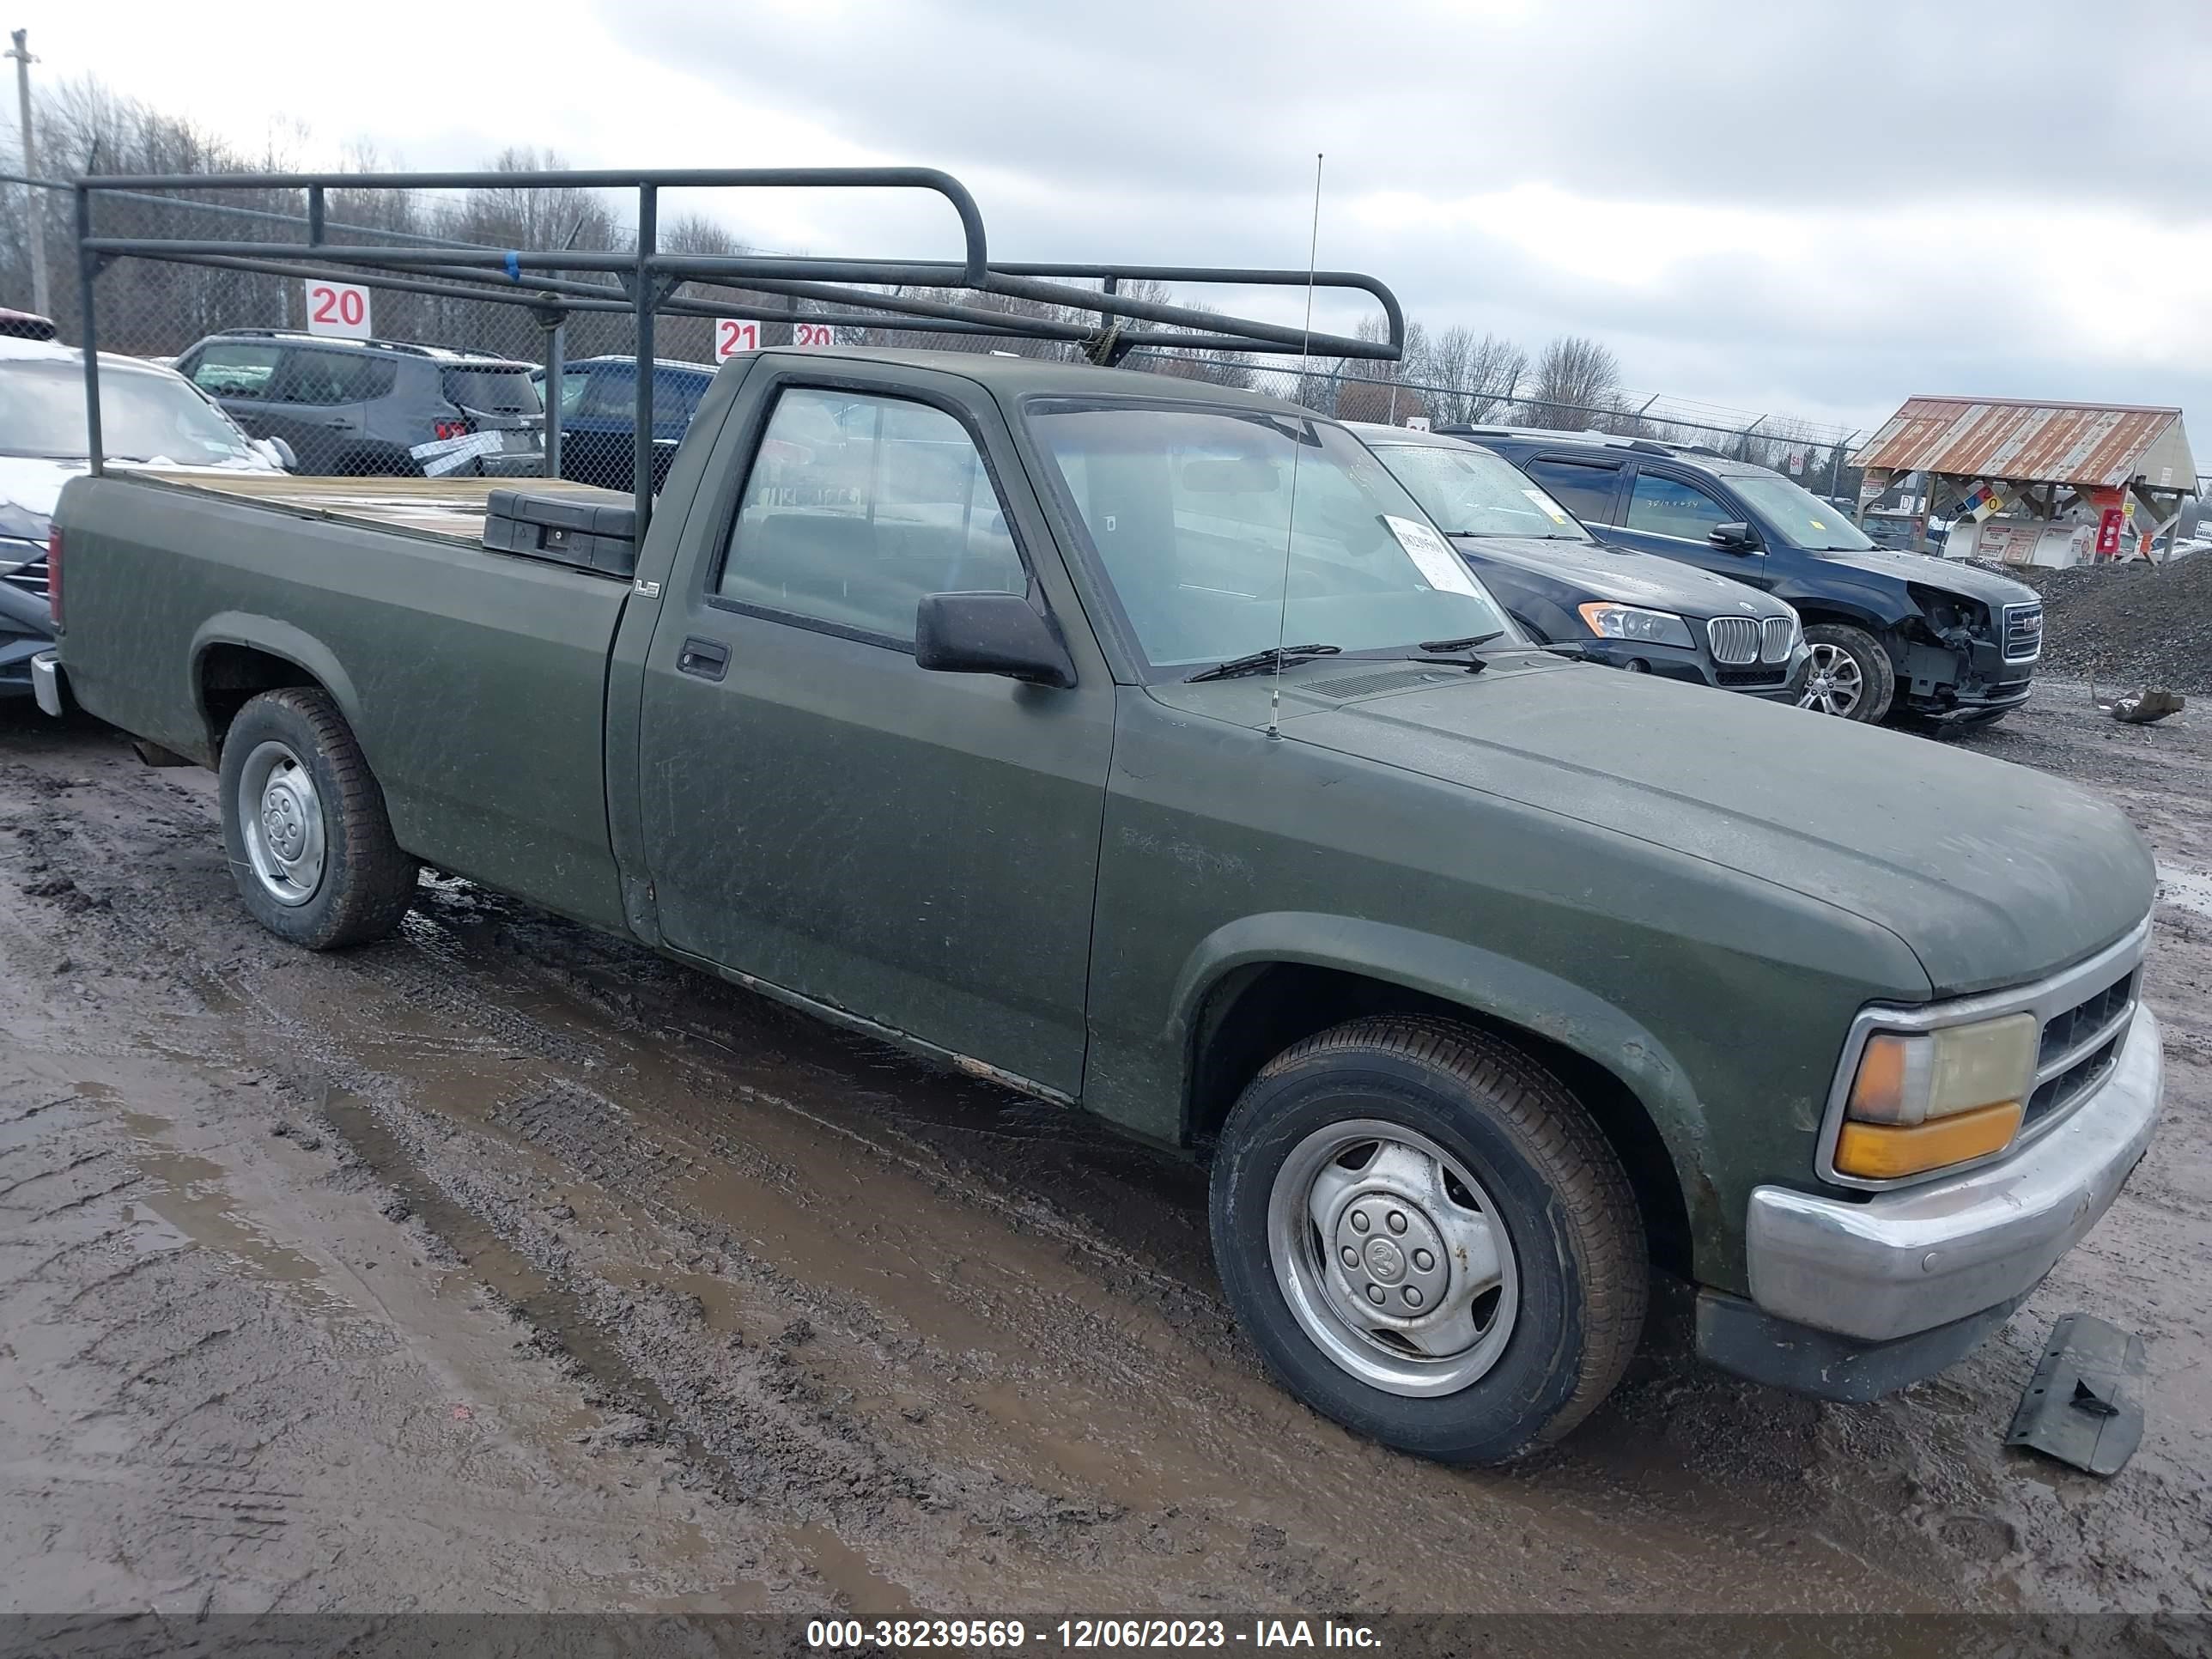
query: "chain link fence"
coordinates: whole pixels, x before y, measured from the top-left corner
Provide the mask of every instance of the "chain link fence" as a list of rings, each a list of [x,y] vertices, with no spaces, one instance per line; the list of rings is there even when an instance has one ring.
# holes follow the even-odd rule
[[[94,235],[240,245],[236,256],[216,248],[185,263],[120,256],[106,264],[96,281],[100,348],[173,366],[250,437],[297,473],[356,477],[551,477],[629,492],[636,467],[638,317],[631,291],[605,258],[636,246],[602,193],[582,188],[327,191],[318,229],[322,241],[420,252],[421,262],[406,273],[349,269],[342,278],[301,274],[298,258],[268,257],[269,244],[306,242],[313,205],[300,190],[101,190],[93,195]],[[1392,364],[1146,349],[1128,353],[1124,367],[1269,393],[1343,420],[1590,430],[1695,447],[1784,471],[1818,494],[1854,500],[1860,480],[1848,462],[1853,435],[1794,421],[1728,425],[1698,407],[1657,397],[1581,405],[1393,378]],[[1074,356],[1081,348],[1060,340],[811,324],[812,302],[692,282],[671,286],[654,314],[651,452],[656,487],[719,362],[732,348],[843,343]],[[27,309],[32,295],[30,216],[40,216],[48,268],[49,313],[64,343],[82,338],[71,188],[8,175],[0,185],[28,210],[0,216],[0,305]],[[164,427],[158,400],[118,394],[103,443],[112,459],[204,459],[184,432]],[[441,271],[440,252],[460,258],[516,248],[576,250],[576,270],[514,270],[488,291],[483,267]],[[665,252],[714,256],[746,251],[712,221],[690,217],[660,227],[656,244]],[[969,297],[1034,318],[1041,308],[996,296]],[[742,321],[723,313],[772,311]]]
[[[1856,501],[1861,474],[1849,462],[1859,434],[1790,419],[1767,418],[1728,424],[1710,417],[1712,411],[1656,395],[1617,394],[1603,404],[1564,403],[1498,391],[1473,391],[1377,374],[1380,365],[1275,367],[1243,361],[1215,362],[1174,353],[1135,353],[1126,366],[1212,380],[1282,398],[1341,420],[1398,425],[1422,420],[1435,427],[1448,425],[1553,430],[1565,434],[1593,432],[1687,447],[1784,472],[1816,495]]]

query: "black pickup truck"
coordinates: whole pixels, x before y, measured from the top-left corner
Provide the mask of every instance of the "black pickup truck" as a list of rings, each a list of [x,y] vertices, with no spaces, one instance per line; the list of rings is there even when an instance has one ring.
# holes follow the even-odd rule
[[[2043,638],[2041,598],[2026,585],[1955,561],[1881,549],[1837,509],[1774,471],[1677,445],[1601,435],[1451,424],[1437,430],[1471,439],[1516,462],[1604,541],[1680,561],[1770,592],[1799,611],[1814,660],[1798,696],[1801,705],[1856,720],[1963,726],[1991,724],[2028,699]]]

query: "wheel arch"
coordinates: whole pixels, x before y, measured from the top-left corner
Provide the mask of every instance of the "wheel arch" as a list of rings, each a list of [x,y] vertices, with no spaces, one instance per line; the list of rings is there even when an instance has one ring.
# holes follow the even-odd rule
[[[1806,627],[1825,623],[1850,626],[1868,632],[1887,646],[1899,628],[1919,612],[1907,603],[1895,605],[1877,605],[1874,595],[1844,594],[1819,590],[1803,594],[1778,588],[1775,594],[1796,608]]]
[[[191,654],[191,688],[205,734],[204,753],[195,757],[211,766],[217,763],[228,727],[246,702],[262,692],[287,686],[309,686],[325,691],[355,732],[361,731],[359,695],[349,676],[328,647],[295,625],[276,619],[233,612],[212,617],[195,635]]]
[[[1510,1042],[1551,1071],[1592,1115],[1621,1161],[1639,1202],[1655,1264],[1688,1275],[1694,1249],[1690,1195],[1710,1192],[1698,1150],[1705,1139],[1704,1115],[1685,1073],[1656,1038],[1620,1011],[1567,981],[1476,946],[1381,923],[1319,916],[1267,916],[1230,925],[1196,952],[1177,986],[1177,1031],[1185,1046],[1182,1135],[1186,1145],[1206,1145],[1265,1060],[1305,1037],[1353,1018],[1380,1012],[1426,1013],[1462,1022]]]

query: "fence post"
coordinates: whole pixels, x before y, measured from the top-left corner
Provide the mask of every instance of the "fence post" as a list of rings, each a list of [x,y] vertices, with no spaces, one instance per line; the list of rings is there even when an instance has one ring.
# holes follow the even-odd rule
[[[29,78],[29,65],[33,60],[27,48],[27,30],[18,29],[11,32],[12,49],[7,55],[16,62],[21,159],[27,220],[27,251],[31,263],[33,311],[45,315],[52,315],[44,234],[44,207],[38,185],[29,181],[39,178]]]
[[[640,185],[637,259],[635,268],[635,335],[636,388],[633,455],[633,483],[635,533],[641,551],[650,520],[653,491],[653,477],[654,451],[653,426],[655,301],[656,274],[651,266],[657,246],[657,186],[649,183]]]
[[[547,329],[545,398],[544,476],[554,480],[562,477],[561,456],[562,436],[562,388],[565,368],[565,312],[554,312],[552,325]]]
[[[80,330],[86,390],[89,474],[97,477],[104,473],[104,447],[100,410],[97,344],[94,319],[94,285],[97,275],[97,256],[86,245],[91,235],[90,186],[81,181],[76,186],[76,221],[79,273],[81,319]]]

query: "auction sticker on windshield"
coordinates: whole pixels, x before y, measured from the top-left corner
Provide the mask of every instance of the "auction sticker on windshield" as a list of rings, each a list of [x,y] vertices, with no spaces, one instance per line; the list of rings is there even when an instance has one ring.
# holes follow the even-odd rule
[[[1455,552],[1442,537],[1427,526],[1400,516],[1385,514],[1382,520],[1433,590],[1480,598],[1479,589]]]
[[[1565,509],[1540,488],[1526,488],[1521,493],[1556,523],[1565,524],[1568,520]]]

